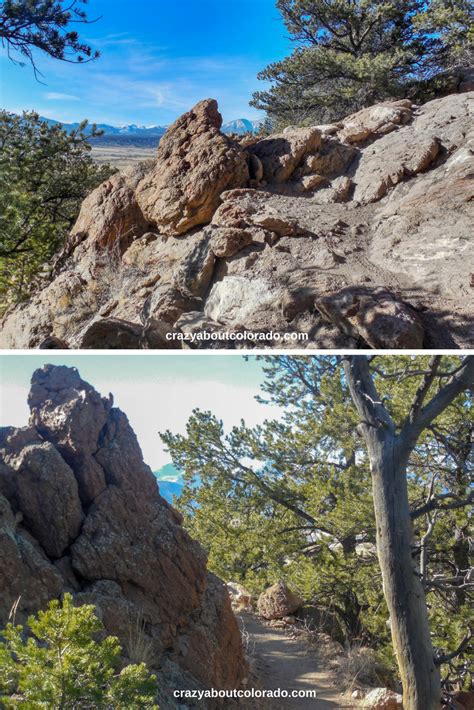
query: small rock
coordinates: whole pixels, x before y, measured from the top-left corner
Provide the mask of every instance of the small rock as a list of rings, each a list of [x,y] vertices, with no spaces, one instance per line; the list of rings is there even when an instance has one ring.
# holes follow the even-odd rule
[[[282,183],[287,181],[292,175],[306,154],[315,152],[321,143],[321,132],[316,128],[287,128],[283,134],[276,134],[261,140],[249,147],[249,152],[259,158],[263,167],[263,178],[270,183]]]
[[[339,139],[348,143],[362,143],[370,139],[375,139],[393,131],[397,126],[408,123],[411,119],[412,115],[412,102],[408,100],[402,100],[398,101],[381,103],[364,109],[346,118],[342,122],[342,127],[337,134]]]
[[[299,231],[301,231],[296,221],[268,211],[266,213],[254,215],[252,219],[253,224],[275,233],[280,236],[289,236],[295,234]]]
[[[402,696],[386,688],[375,688],[367,694],[362,703],[362,707],[372,710],[403,710]]]
[[[221,228],[211,231],[210,247],[215,256],[219,258],[231,257],[253,242],[253,237],[250,231],[230,227],[228,228]]]

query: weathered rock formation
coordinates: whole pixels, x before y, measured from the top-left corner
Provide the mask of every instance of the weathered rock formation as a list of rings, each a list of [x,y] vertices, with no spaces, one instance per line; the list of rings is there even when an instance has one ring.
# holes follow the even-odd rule
[[[377,348],[472,347],[474,343],[474,286],[473,263],[474,172],[473,91],[437,99],[419,107],[407,100],[383,103],[363,110],[334,125],[287,129],[279,135],[235,141],[220,132],[221,118],[214,100],[205,100],[175,122],[161,142],[156,159],[127,174],[112,177],[87,198],[64,251],[57,259],[54,278],[27,304],[15,306],[2,318],[1,347],[181,348],[185,338],[191,347],[372,347]],[[254,334],[279,333],[280,340],[243,340],[243,330]],[[283,340],[297,333],[307,334],[307,341]]]
[[[163,708],[175,707],[166,694],[174,688],[238,688],[246,672],[238,627],[224,583],[206,570],[206,557],[200,545],[189,537],[181,525],[180,515],[160,496],[156,480],[143,461],[139,445],[124,413],[113,407],[112,395],[103,399],[74,369],[48,365],[34,373],[29,398],[31,413],[29,426],[21,429],[8,428],[0,429],[0,628],[6,624],[11,609],[17,600],[16,620],[21,623],[27,615],[45,606],[48,600],[70,590],[78,603],[94,603],[109,633],[119,636],[127,656],[134,660],[134,649],[139,642],[150,648],[150,661],[159,674]]]

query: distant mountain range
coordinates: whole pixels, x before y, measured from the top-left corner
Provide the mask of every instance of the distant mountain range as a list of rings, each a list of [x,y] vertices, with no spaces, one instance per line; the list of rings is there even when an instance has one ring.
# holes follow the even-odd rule
[[[95,144],[108,145],[139,145],[145,147],[152,147],[158,145],[160,139],[169,127],[157,125],[151,126],[139,126],[135,124],[131,124],[120,127],[113,126],[108,124],[96,124],[97,128],[104,132],[101,137],[92,139]],[[221,131],[227,134],[234,134],[243,135],[247,133],[256,133],[261,125],[262,120],[251,121],[247,119],[241,118],[224,124]],[[52,119],[41,117],[41,119],[50,125],[55,125],[60,124],[68,131],[75,130],[80,126],[79,122],[71,123],[65,123]],[[91,129],[90,124],[84,132],[90,135]]]
[[[153,472],[158,482],[160,493],[168,502],[172,503],[174,496],[178,497],[183,489],[184,483],[181,473],[170,462],[158,470]]]

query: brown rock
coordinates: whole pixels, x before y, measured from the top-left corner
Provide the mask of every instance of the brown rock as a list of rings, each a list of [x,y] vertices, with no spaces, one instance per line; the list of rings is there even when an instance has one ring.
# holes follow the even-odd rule
[[[380,290],[372,293],[363,290],[350,289],[345,291],[323,297],[316,300],[316,305],[322,315],[335,324],[344,332],[352,337],[362,337],[370,347],[377,349],[392,348],[409,349],[423,348],[424,329],[418,316],[412,309],[395,299],[392,294]]]
[[[347,169],[355,157],[358,153],[357,149],[351,145],[341,143],[338,139],[330,137],[323,137],[321,144],[318,149],[317,153],[307,155],[302,164],[297,170],[294,177],[307,176],[313,174],[319,174],[326,178],[337,177]]]
[[[252,222],[255,226],[261,227],[280,236],[287,236],[292,235],[300,231],[297,222],[286,217],[283,217],[277,213],[270,210],[267,210],[252,217]]]
[[[0,623],[5,624],[12,606],[20,596],[17,621],[45,606],[48,600],[71,590],[77,603],[93,603],[109,634],[118,635],[127,656],[134,659],[135,637],[149,649],[151,667],[165,668],[172,661],[175,687],[238,687],[246,672],[239,631],[224,584],[207,571],[205,551],[183,529],[180,516],[160,495],[155,477],[143,461],[138,443],[125,415],[85,383],[73,368],[47,366],[35,373],[29,400],[36,428],[0,430],[1,461],[0,470]],[[91,501],[80,504],[76,479],[80,474],[77,462],[95,462],[104,475],[105,488]],[[62,454],[72,457],[74,469],[66,464]]]
[[[440,143],[437,137],[416,134],[410,135],[406,130],[391,134],[365,149],[363,153],[354,177],[355,186],[354,199],[364,204],[377,201],[384,197],[391,188],[403,181],[427,170],[435,161],[440,151]]]
[[[48,600],[59,595],[62,588],[62,580],[60,575],[41,550],[30,543],[26,536],[17,529],[18,521],[8,501],[0,494],[0,627],[4,628],[8,621],[21,620],[29,614],[46,605]],[[16,614],[9,615],[15,606]]]
[[[319,174],[313,174],[304,176],[294,183],[296,189],[302,192],[306,192],[314,189],[326,181],[325,177]]]
[[[440,293],[444,298],[461,299],[470,310],[474,310],[474,298],[469,286],[472,260],[469,255],[473,249],[472,225],[474,220],[474,182],[472,178],[473,167],[474,135],[473,131],[464,146],[453,152],[446,162],[429,173],[398,187],[396,193],[378,213],[374,226],[369,258],[378,266],[393,272],[403,273],[413,284],[429,293]]]
[[[183,234],[196,226],[210,222],[219,202],[219,195],[225,190],[246,185],[249,178],[249,171],[245,152],[219,130],[222,124],[216,101],[209,99],[199,103],[190,111],[179,118],[167,131],[158,148],[156,168],[139,183],[136,192],[136,197],[146,218],[163,232],[172,235]]]
[[[75,244],[86,239],[89,245],[94,244],[101,248],[118,248],[121,252],[137,237],[145,233],[148,225],[135,198],[134,190],[126,176],[119,174],[115,174],[92,192],[83,202],[80,213],[69,238],[69,244]]]
[[[77,482],[71,469],[51,443],[43,442],[26,446],[18,452],[13,448],[13,441],[9,438],[5,443],[5,448],[0,452],[6,463],[15,474],[12,478],[14,486],[13,501],[21,513],[24,524],[37,540],[49,557],[59,558],[79,532],[83,516],[79,498]]]
[[[249,148],[250,153],[257,156],[263,165],[263,178],[270,183],[284,183],[290,178],[305,156],[316,151],[321,142],[321,132],[316,128],[295,128],[282,134],[277,134],[261,140]]]
[[[281,619],[296,612],[303,604],[303,600],[296,594],[289,589],[284,582],[280,581],[275,584],[264,591],[259,597],[257,603],[258,613],[266,619]]]
[[[216,257],[221,258],[229,257],[233,256],[251,243],[252,243],[252,235],[248,230],[244,230],[230,227],[228,228],[220,228],[216,229],[211,232],[211,240],[210,244],[212,251]]]

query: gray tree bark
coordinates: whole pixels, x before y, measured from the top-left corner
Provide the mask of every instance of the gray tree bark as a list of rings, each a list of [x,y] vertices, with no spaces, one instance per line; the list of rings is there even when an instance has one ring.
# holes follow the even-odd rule
[[[471,387],[474,381],[474,357],[465,357],[462,366],[424,408],[423,403],[437,370],[439,357],[432,358],[429,372],[415,394],[409,416],[399,431],[377,393],[366,356],[346,356],[344,360],[344,368],[351,395],[361,419],[360,429],[366,442],[371,469],[376,527],[378,556],[382,575],[384,594],[390,614],[392,641],[398,664],[403,688],[403,701],[405,710],[439,710],[441,701],[440,675],[435,660],[430,634],[425,594],[412,554],[414,541],[406,473],[410,455],[422,431],[465,389]]]

